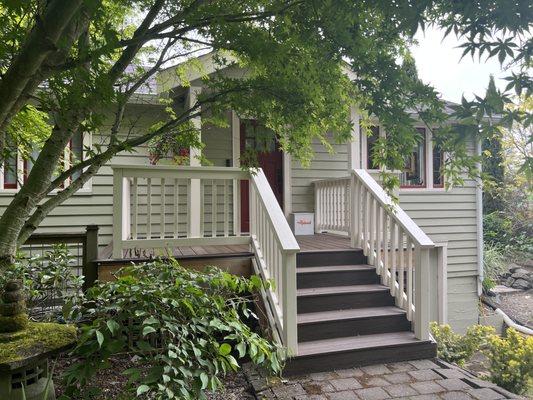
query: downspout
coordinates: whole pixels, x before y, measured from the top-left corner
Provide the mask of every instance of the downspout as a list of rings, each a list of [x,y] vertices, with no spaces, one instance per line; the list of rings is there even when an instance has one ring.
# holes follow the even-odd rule
[[[478,266],[478,275],[477,288],[478,296],[482,295],[482,283],[484,279],[483,260],[484,245],[483,242],[483,189],[481,176],[482,168],[481,161],[478,161],[476,165],[478,173],[478,177],[476,177],[476,215],[477,237],[477,250],[478,256],[477,260]],[[476,141],[476,155],[481,160],[482,148],[482,144],[481,139]]]

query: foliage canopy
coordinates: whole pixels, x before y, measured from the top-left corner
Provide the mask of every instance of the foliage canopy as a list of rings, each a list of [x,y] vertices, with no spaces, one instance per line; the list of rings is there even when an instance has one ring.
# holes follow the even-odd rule
[[[191,119],[199,114],[215,120],[229,107],[244,115],[253,115],[276,132],[284,149],[307,163],[312,158],[311,142],[318,139],[327,147],[332,145],[325,132],[333,132],[335,142],[347,141],[350,134],[349,109],[354,105],[367,117],[376,116],[389,134],[386,140],[378,139],[374,157],[383,168],[398,169],[403,165],[403,158],[418,139],[411,126],[414,112],[432,128],[435,141],[452,155],[444,165],[451,184],[460,182],[463,170],[475,174],[477,159],[467,155],[466,137],[484,138],[496,133],[498,123],[530,125],[532,119],[530,111],[505,106],[517,96],[531,96],[532,85],[530,76],[532,39],[529,31],[532,19],[532,4],[527,0],[428,1],[276,0],[217,1],[183,0],[131,0],[15,1],[0,2],[0,158],[8,155],[6,144],[12,139],[19,145],[17,124],[43,144],[31,172],[0,220],[0,256],[10,260],[16,249],[54,208],[67,199],[119,151],[131,151],[141,144],[162,138],[175,138],[183,145],[200,146]],[[504,93],[490,83],[486,94],[454,106],[451,119],[434,89],[419,80],[408,47],[417,31],[432,26],[459,37],[466,56],[496,57],[504,67],[511,67]],[[200,68],[194,57],[210,50],[236,68],[244,68],[248,73],[233,77],[216,74],[203,78],[205,89],[196,101],[183,109],[167,98],[167,113],[156,126],[125,137],[118,134],[126,123],[124,115],[129,103],[160,69],[181,62],[176,73],[187,87],[186,68]],[[99,132],[106,140],[88,150],[89,157],[62,171],[58,167],[71,137],[84,132]],[[392,176],[384,183],[388,189],[398,183]],[[50,116],[47,127],[42,126],[44,118],[36,110]],[[59,188],[59,194],[50,199],[47,194]]]

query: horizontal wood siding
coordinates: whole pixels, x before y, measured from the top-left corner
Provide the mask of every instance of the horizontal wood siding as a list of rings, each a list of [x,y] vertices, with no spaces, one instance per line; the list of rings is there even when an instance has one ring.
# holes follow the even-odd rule
[[[291,163],[292,209],[293,212],[314,212],[314,194],[312,182],[321,179],[346,176],[348,168],[348,154],[346,145],[333,145],[334,153],[329,153],[322,144],[315,142],[313,148],[315,155],[309,167],[303,167],[299,161],[293,159]]]

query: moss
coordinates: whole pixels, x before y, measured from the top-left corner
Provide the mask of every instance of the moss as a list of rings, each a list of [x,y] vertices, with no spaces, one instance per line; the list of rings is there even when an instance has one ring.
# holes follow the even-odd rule
[[[0,334],[0,364],[12,363],[27,358],[37,356],[40,354],[60,349],[76,341],[76,328],[71,325],[67,325],[52,323],[43,323],[29,322],[27,329],[13,333],[4,333]]]
[[[12,316],[0,316],[0,334],[6,332],[15,332],[23,330],[27,328],[28,324],[28,318],[27,314],[19,314]]]

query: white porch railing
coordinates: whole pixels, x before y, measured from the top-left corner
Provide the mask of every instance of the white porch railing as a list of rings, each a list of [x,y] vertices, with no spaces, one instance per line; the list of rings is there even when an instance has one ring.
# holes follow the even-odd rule
[[[370,264],[375,266],[383,284],[389,286],[391,294],[395,297],[397,305],[406,311],[408,319],[413,322],[416,338],[429,339],[430,300],[430,270],[437,270],[437,251],[433,242],[407,214],[396,204],[392,200],[366,170],[353,170],[350,177],[315,182],[316,220],[317,230],[332,230],[345,232],[351,237],[352,247],[362,248]]]
[[[272,280],[273,284],[265,293],[265,304],[270,310],[275,328],[282,342],[292,354],[297,355],[296,293],[296,257],[299,247],[267,180],[261,169],[252,173],[236,168],[155,166],[141,165],[113,165],[113,258],[122,259],[125,251],[148,249],[159,249],[172,254],[172,249],[182,246],[250,244],[255,256],[256,271],[266,280]],[[240,180],[249,180],[250,212],[250,235],[241,235],[240,224],[241,207],[240,190]]]
[[[297,329],[285,329],[291,326],[296,327],[296,254],[300,249],[298,244],[292,232],[263,171],[259,170],[251,176],[250,189],[250,227],[252,243],[252,247],[256,256],[256,262],[259,270],[264,280],[273,281],[274,287],[268,293],[268,301],[276,311],[274,315],[276,325],[279,332],[283,335],[282,340],[291,351],[293,355],[297,355]]]

